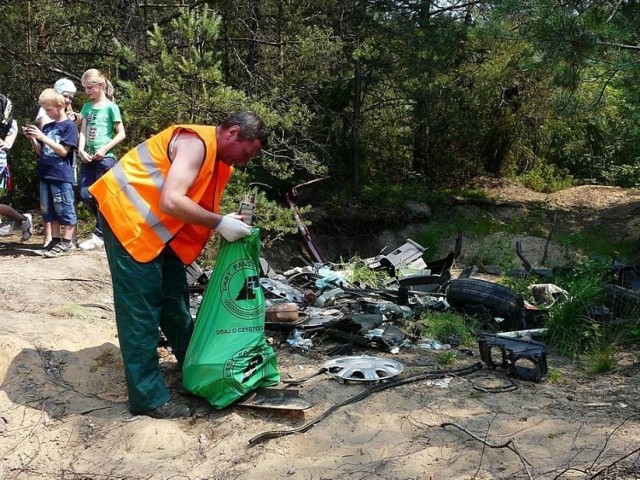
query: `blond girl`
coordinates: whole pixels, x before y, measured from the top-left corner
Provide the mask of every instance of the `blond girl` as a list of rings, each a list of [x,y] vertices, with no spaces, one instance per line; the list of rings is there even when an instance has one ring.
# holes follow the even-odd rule
[[[125,139],[125,131],[119,108],[114,101],[114,93],[112,83],[97,69],[89,69],[81,76],[81,82],[85,92],[91,100],[84,104],[81,111],[82,120],[78,146],[78,153],[81,161],[80,170],[80,195],[83,202],[96,217],[96,227],[91,239],[81,243],[79,247],[86,250],[103,246],[102,231],[97,213],[97,204],[87,189],[98,179],[114,166],[117,160],[113,148]]]

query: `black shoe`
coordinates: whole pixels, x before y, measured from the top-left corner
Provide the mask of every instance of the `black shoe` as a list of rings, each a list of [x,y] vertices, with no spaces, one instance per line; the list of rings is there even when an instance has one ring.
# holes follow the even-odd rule
[[[42,247],[44,251],[49,251],[53,249],[56,246],[60,244],[62,240],[58,237],[55,237]]]
[[[145,412],[141,412],[140,414],[159,419],[164,419],[185,418],[192,415],[191,409],[185,404],[170,400],[159,407]]]
[[[54,246],[54,247],[50,249],[46,249],[43,253],[43,257],[48,258],[55,258],[61,256],[69,255],[69,254],[72,249],[71,243],[66,243],[63,241]]]

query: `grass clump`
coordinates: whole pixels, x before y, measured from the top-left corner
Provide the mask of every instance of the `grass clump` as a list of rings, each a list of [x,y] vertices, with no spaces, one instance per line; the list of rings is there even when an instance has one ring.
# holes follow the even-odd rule
[[[445,254],[452,248],[458,232],[462,231],[465,238],[477,238],[482,239],[507,228],[505,225],[501,224],[485,212],[479,211],[474,211],[473,216],[459,212],[453,211],[442,217],[435,217],[430,220],[428,227],[416,233],[412,238],[421,245],[429,250],[429,254],[432,258]],[[444,240],[451,239],[450,242]]]
[[[477,252],[469,258],[469,263],[477,265],[495,265],[499,267],[503,270],[508,270],[515,267],[513,250],[509,236],[505,234],[499,234],[488,237],[481,237]]]
[[[575,356],[591,350],[602,335],[601,325],[594,319],[591,313],[592,306],[600,303],[603,297],[600,280],[588,277],[584,277],[574,282],[568,287],[564,287],[570,294],[570,298],[551,307],[550,316],[546,324],[547,330],[545,336],[549,346],[562,355]]]
[[[441,352],[437,354],[437,362],[441,365],[450,365],[454,363],[456,361],[457,357],[456,352],[452,350],[446,350],[448,351]]]
[[[615,243],[611,242],[611,234],[605,227],[602,226],[579,231],[558,229],[555,233],[555,241],[564,247],[566,252],[582,252],[592,257],[597,256],[603,258],[605,262],[611,262],[612,259],[619,257],[630,257],[637,248],[635,242],[621,240]]]
[[[615,353],[616,347],[614,342],[603,340],[594,346],[592,351],[589,354],[586,361],[587,366],[587,370],[589,373],[600,374],[609,372],[613,370],[617,367],[617,361]]]
[[[553,383],[556,383],[560,381],[562,377],[562,375],[558,370],[554,369],[550,369],[548,372],[547,376],[549,380]]]
[[[420,322],[426,326],[425,335],[442,343],[449,343],[456,342],[462,345],[469,346],[473,346],[476,342],[479,328],[477,322],[471,317],[456,314],[448,312],[424,312],[420,318]]]

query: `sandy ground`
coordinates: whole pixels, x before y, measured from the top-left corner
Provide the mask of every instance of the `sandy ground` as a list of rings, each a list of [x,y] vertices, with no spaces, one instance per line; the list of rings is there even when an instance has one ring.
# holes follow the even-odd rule
[[[620,368],[606,375],[589,376],[570,362],[550,355],[547,361],[554,378],[537,383],[516,380],[516,391],[489,394],[481,388],[510,384],[499,372],[484,369],[471,375],[451,379],[444,387],[420,381],[374,393],[359,402],[339,408],[306,431],[250,445],[249,440],[266,431],[292,429],[319,418],[324,411],[367,388],[359,383],[341,384],[324,373],[304,382],[298,391],[313,406],[303,412],[266,410],[237,406],[215,411],[202,400],[188,397],[198,412],[190,419],[168,421],[132,416],[127,409],[125,385],[114,320],[110,282],[104,251],[76,252],[67,257],[46,260],[35,252],[42,238],[37,234],[26,244],[20,244],[18,233],[0,240],[0,479],[395,479],[592,478],[639,478],[640,418],[638,351],[620,352]],[[278,353],[282,378],[300,378],[318,371],[328,358],[323,352],[331,345],[317,343],[311,354],[292,351],[278,332],[268,332]],[[458,354],[455,364],[443,367],[437,362],[438,352],[412,350],[393,357],[406,364],[402,378],[441,368],[459,368],[479,362],[479,355]],[[184,396],[174,356],[162,358],[163,373],[175,396]],[[382,356],[391,354],[368,350],[355,353]]]

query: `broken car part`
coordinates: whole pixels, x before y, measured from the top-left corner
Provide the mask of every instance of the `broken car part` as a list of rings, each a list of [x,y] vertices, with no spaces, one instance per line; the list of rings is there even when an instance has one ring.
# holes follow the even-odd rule
[[[570,298],[569,292],[551,283],[547,283],[545,284],[533,284],[528,287],[537,303],[544,304],[545,308],[549,308],[559,300],[565,300]]]
[[[271,278],[261,277],[259,282],[264,291],[267,298],[276,298],[302,304],[304,304],[304,296],[302,292],[284,282]]]
[[[396,360],[379,357],[363,356],[357,356],[353,357],[344,357],[330,360],[323,365],[323,369],[340,383],[344,383],[349,381],[358,382],[377,382],[390,379],[400,374],[404,369],[404,365],[400,362]]]
[[[379,255],[373,258],[365,259],[364,262],[367,267],[373,270],[382,269],[386,269],[391,276],[395,275],[396,270],[402,267],[409,267],[417,269],[422,269],[426,268],[426,264],[422,259],[422,255],[426,249],[411,239],[407,239],[405,243],[387,255]]]
[[[246,397],[236,402],[236,405],[257,408],[284,410],[305,410],[314,406],[301,397],[298,390],[278,388],[273,388],[265,387],[257,390]]]
[[[189,286],[191,291],[202,291],[205,289],[203,287],[208,283],[209,277],[195,261],[186,267],[187,282]]]
[[[253,214],[255,209],[256,197],[257,193],[255,191],[253,194],[245,193],[242,198],[239,205],[238,214],[243,216],[243,222],[249,225],[252,225],[253,219]]]
[[[640,306],[640,292],[636,291],[618,285],[608,284],[603,286],[604,300],[606,306],[612,310],[617,317],[624,319],[633,319],[637,318],[637,313]]]
[[[253,218],[256,205],[258,189],[253,187],[259,185],[270,188],[272,187],[268,185],[263,183],[253,182],[248,185],[248,190],[244,193],[242,198],[239,204],[238,214],[243,216],[243,220],[245,224],[252,225],[253,223]]]
[[[537,341],[503,337],[497,334],[487,333],[481,333],[478,340],[481,359],[491,368],[501,368],[506,370],[509,375],[525,380],[540,381],[547,372],[547,364],[546,360],[547,348],[543,343]],[[501,355],[496,355],[496,349]]]
[[[524,272],[521,271],[509,272],[509,276],[520,277],[524,277],[530,274],[534,274],[540,277],[545,278],[549,278],[553,276],[552,270],[545,268],[534,268],[529,260],[525,256],[522,250],[522,244],[519,239],[516,243],[516,253],[525,268]]]
[[[314,261],[320,264],[324,264],[325,261],[311,235],[300,214],[299,208],[297,207],[298,195],[298,189],[304,187],[314,184],[327,178],[326,176],[321,178],[318,178],[299,184],[291,188],[287,193],[286,200],[293,213],[304,242],[307,249]]]
[[[488,385],[484,386],[479,384],[479,381],[477,380],[471,382],[473,388],[478,391],[491,394],[504,393],[514,391],[519,388],[517,383],[512,380],[508,378],[503,378],[504,384],[495,387],[495,375],[487,380]]]
[[[397,360],[370,356],[347,356],[327,361],[318,371],[304,377],[293,379],[282,380],[282,382],[291,385],[298,385],[321,374],[326,373],[335,378],[341,383],[346,383],[347,381],[364,382],[377,382],[390,379],[400,374],[404,369],[404,365]],[[343,345],[339,348],[344,349],[347,345]]]

